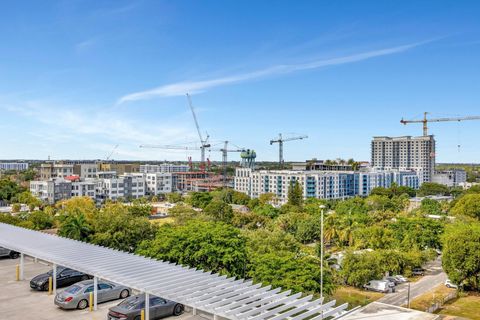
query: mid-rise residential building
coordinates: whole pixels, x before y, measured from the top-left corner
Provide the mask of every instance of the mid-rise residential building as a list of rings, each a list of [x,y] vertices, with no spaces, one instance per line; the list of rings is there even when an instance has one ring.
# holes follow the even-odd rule
[[[373,168],[383,170],[415,170],[420,177],[420,183],[432,181],[435,167],[435,142],[434,138],[431,134],[430,136],[410,137],[412,136],[394,137],[374,137],[371,146],[371,164]]]
[[[30,181],[30,192],[35,196],[46,203],[53,204],[58,201],[68,199],[71,197],[72,187],[72,182],[67,180],[59,179],[53,179],[46,181]]]
[[[2,162],[4,163],[0,163],[0,171],[21,171],[28,170],[29,166],[29,164],[24,162]]]
[[[73,181],[71,185],[71,197],[89,197],[93,199],[94,200],[96,200],[96,190],[97,184],[96,180],[92,179],[86,179],[88,180],[80,181]]]
[[[50,162],[48,163],[44,163],[40,165],[40,179],[44,181],[47,181],[51,179],[63,178],[69,176],[73,175],[73,164],[69,164]]]
[[[353,171],[353,166],[346,163],[331,163],[323,160],[311,159],[313,160],[308,160],[304,162],[296,162],[292,164],[292,170],[297,170],[304,171],[302,170],[315,171]]]
[[[146,190],[149,195],[154,195],[170,193],[174,191],[173,184],[173,177],[172,173],[167,173],[158,172],[154,173],[146,173]]]
[[[416,189],[419,185],[419,179],[417,173],[413,171],[400,171],[396,170],[363,172],[357,171],[313,171],[275,170],[263,170],[255,171],[249,168],[237,168],[234,184],[235,190],[246,194],[253,198],[258,198],[261,194],[270,193],[274,193],[280,203],[285,203],[288,198],[288,190],[293,183],[298,182],[303,190],[304,198],[335,199],[343,199],[356,196],[365,196],[369,195],[372,189],[378,187],[389,187],[394,183],[401,185],[408,186]]]
[[[459,169],[453,169],[451,170],[439,171],[434,174],[432,181],[433,182],[445,185],[449,187],[454,187],[463,185],[467,180],[467,175],[465,170]]]
[[[163,164],[155,165],[148,164],[144,165],[140,165],[139,171],[142,173],[170,173],[183,172],[187,172],[189,171],[189,167],[190,166],[181,164],[161,163]]]
[[[82,179],[95,178],[97,177],[98,165],[95,163],[83,163],[79,164],[74,164],[73,171],[74,174],[79,176]]]
[[[99,171],[114,171],[119,175],[121,175],[127,173],[139,173],[140,164],[130,163],[100,163],[99,166]]]
[[[127,199],[136,199],[145,196],[145,178],[143,174],[126,174],[117,177],[111,178],[101,179],[97,184],[97,194],[100,200],[110,199],[112,200],[116,200],[120,198]]]

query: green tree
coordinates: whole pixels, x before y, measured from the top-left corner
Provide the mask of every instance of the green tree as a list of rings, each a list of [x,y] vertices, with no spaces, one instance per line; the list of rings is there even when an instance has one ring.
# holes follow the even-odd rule
[[[434,215],[439,215],[443,214],[442,209],[442,204],[439,202],[435,200],[428,198],[426,198],[421,201],[420,211],[425,214]]]
[[[417,195],[423,197],[423,196],[434,195],[445,195],[449,194],[449,188],[446,186],[441,184],[430,182],[426,182],[422,184],[417,193]]]
[[[16,183],[6,178],[2,179],[0,179],[0,200],[5,200],[5,201],[9,202],[16,197],[16,195],[24,191],[24,189],[22,188]]]
[[[212,201],[213,197],[210,193],[206,192],[192,192],[186,200],[187,203],[194,207],[203,209]]]
[[[100,245],[129,252],[134,252],[139,244],[142,240],[150,239],[154,238],[155,228],[147,218],[132,215],[124,205],[119,203],[108,204],[98,212],[97,212],[92,220],[92,227],[93,233],[90,237],[90,242]]]
[[[78,211],[77,213],[64,216],[62,221],[59,226],[58,233],[61,236],[76,240],[83,241],[87,241],[89,237],[92,232],[92,226],[88,223],[84,213]]]
[[[167,201],[171,203],[175,203],[182,202],[184,200],[181,194],[176,192],[172,192],[174,193],[168,193],[166,196]]]
[[[47,212],[43,211],[35,211],[31,213],[30,213],[28,217],[28,220],[32,222],[35,230],[42,230],[52,228],[54,224],[54,219],[52,215]]]
[[[292,181],[288,190],[288,204],[292,206],[302,207],[303,205],[303,191],[301,186],[299,182],[297,181]]]
[[[214,218],[215,220],[230,223],[233,217],[233,211],[232,207],[228,204],[222,201],[217,200],[213,200],[205,207],[204,212],[206,214]]]
[[[242,236],[237,228],[220,222],[192,220],[183,225],[176,226],[166,225],[160,227],[153,240],[142,241],[136,253],[146,256],[164,260],[233,276],[244,277],[246,268],[246,239]]]
[[[458,200],[451,210],[450,213],[457,216],[461,216],[461,215],[470,217],[480,219],[480,194],[474,193],[466,194],[460,198]]]
[[[459,284],[466,284],[474,289],[478,290],[480,283],[480,222],[459,222],[448,226],[443,237],[443,252],[442,263],[445,271],[453,282]]]
[[[174,207],[169,209],[168,211],[169,215],[175,218],[175,222],[178,224],[183,224],[192,219],[197,219],[202,216],[199,212],[196,211],[191,207],[187,205],[182,204],[178,204]]]
[[[153,210],[153,208],[150,204],[146,203],[141,203],[135,200],[134,200],[132,204],[133,205],[127,206],[129,213],[133,216],[142,217],[146,217],[150,216]]]

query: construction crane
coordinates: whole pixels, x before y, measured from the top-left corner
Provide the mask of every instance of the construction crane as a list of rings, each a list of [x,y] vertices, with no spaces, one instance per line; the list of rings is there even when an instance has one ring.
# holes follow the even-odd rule
[[[222,152],[223,179],[224,186],[226,186],[227,175],[228,153],[231,152],[244,152],[248,150],[244,148],[234,149],[228,149],[228,141],[224,141],[224,147],[219,149],[214,149],[210,148],[207,150],[217,152]],[[174,150],[202,150],[203,147],[195,147],[179,146],[173,145],[152,145],[148,144],[146,145],[140,145],[140,148],[154,148]],[[203,150],[205,150],[206,146],[204,146]]]
[[[279,138],[277,138],[270,140],[270,145],[274,145],[272,144],[277,143],[279,144],[279,164],[282,169],[284,163],[283,152],[283,143],[286,142],[296,140],[302,140],[308,138],[308,136],[307,135],[303,135],[286,138],[283,138],[281,132],[278,137]]]
[[[423,123],[423,136],[428,136],[428,122],[445,122],[456,121],[461,122],[459,121],[476,120],[480,120],[480,116],[475,116],[457,117],[435,118],[427,118],[428,112],[424,112],[424,116],[423,119],[419,120],[407,120],[401,119],[400,122],[401,123],[405,125],[411,123]]]
[[[210,147],[211,146],[208,142],[209,137],[208,132],[205,139],[203,138],[195,111],[193,105],[190,95],[187,93],[186,95],[194,120],[197,132],[200,140],[201,162],[201,166],[203,166],[205,162],[205,149]]]
[[[116,145],[115,145],[111,152],[106,156],[106,161],[109,161],[114,152],[119,146],[118,144]]]

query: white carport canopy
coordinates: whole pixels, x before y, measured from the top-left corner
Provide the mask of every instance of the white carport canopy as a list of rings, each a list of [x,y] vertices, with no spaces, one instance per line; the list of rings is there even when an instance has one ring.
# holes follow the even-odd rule
[[[301,293],[293,294],[289,291],[281,292],[280,288],[273,288],[242,279],[238,280],[192,268],[184,267],[171,263],[152,259],[124,252],[14,226],[0,223],[0,246],[58,265],[70,268],[150,294],[163,297],[183,304],[194,309],[230,319],[238,319],[261,320],[265,319],[276,320],[288,319],[301,320],[307,318],[315,320],[339,316],[345,312],[347,304],[335,307],[335,300],[324,304],[318,299],[313,301],[311,296],[302,297]]]

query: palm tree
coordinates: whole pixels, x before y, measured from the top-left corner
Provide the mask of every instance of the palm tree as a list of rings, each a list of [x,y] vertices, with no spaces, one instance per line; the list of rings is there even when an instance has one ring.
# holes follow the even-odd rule
[[[87,239],[91,232],[91,228],[85,217],[84,213],[77,213],[72,215],[68,215],[60,227],[59,232],[60,235],[69,238],[82,241]]]

